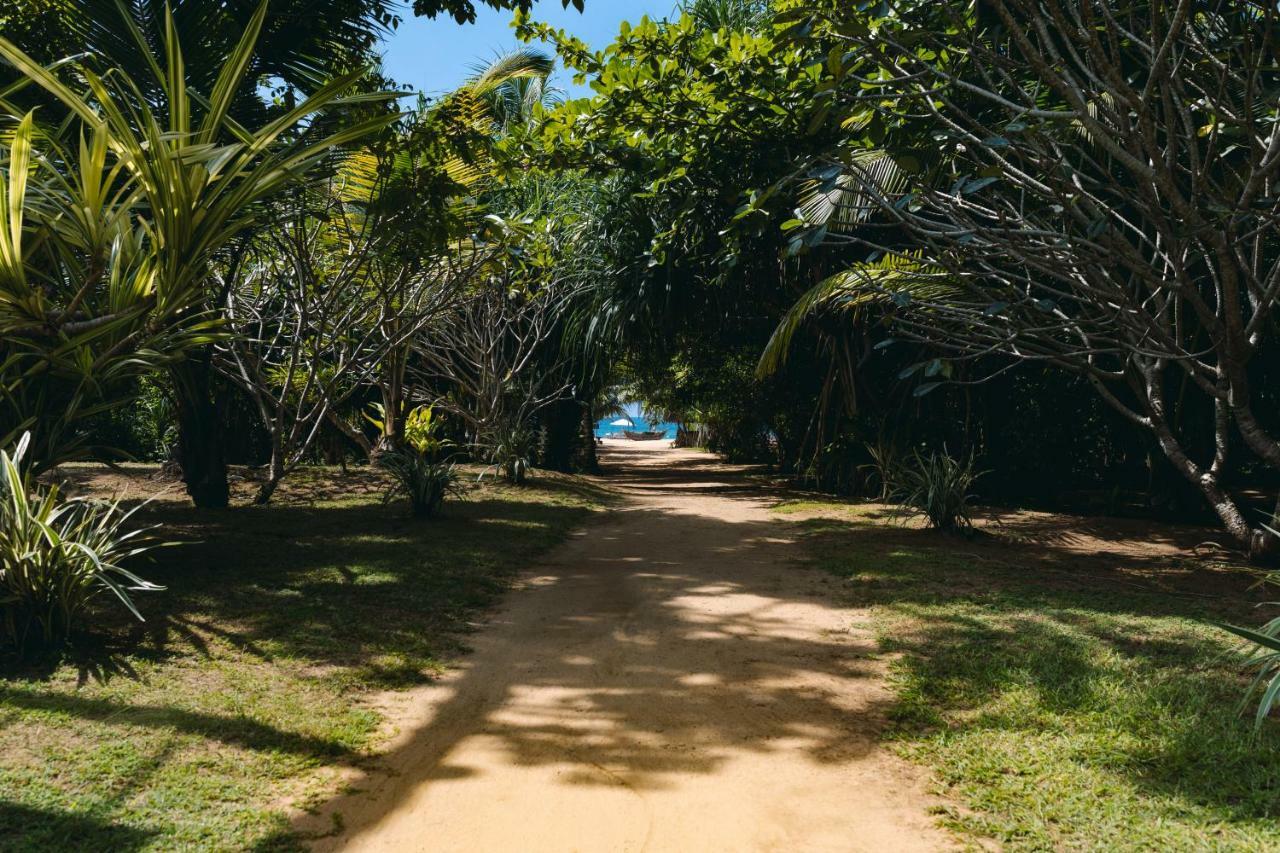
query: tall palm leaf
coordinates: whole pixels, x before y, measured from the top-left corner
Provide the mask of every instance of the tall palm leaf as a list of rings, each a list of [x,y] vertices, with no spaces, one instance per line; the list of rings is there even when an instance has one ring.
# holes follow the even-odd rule
[[[261,3],[203,95],[194,94],[175,16],[164,14],[163,54],[156,56],[140,33],[133,33],[146,71],[142,81],[117,68],[101,73],[80,65],[70,82],[0,36],[0,57],[71,113],[82,141],[74,157],[50,139],[41,162],[47,173],[36,200],[28,204],[25,189],[35,130],[30,117],[24,118],[9,148],[0,303],[0,322],[11,330],[3,364],[4,392],[15,412],[4,425],[16,429],[33,418],[66,424],[41,406],[94,399],[110,402],[102,390],[106,384],[171,359],[207,338],[211,329],[205,296],[207,270],[229,243],[256,222],[261,203],[300,181],[333,150],[389,124],[395,116],[382,115],[310,140],[294,133],[310,116],[339,107],[362,71],[340,75],[292,108],[251,131],[231,116],[233,103],[252,73],[254,51],[263,30],[267,6]],[[33,388],[30,371],[76,377],[71,390],[50,397]],[[21,242],[24,232],[38,228],[45,250],[39,264]],[[44,445],[46,465],[68,450],[65,442]],[[12,337],[25,321],[33,335]],[[143,93],[147,89],[160,93],[159,104]]]
[[[824,313],[856,314],[876,306],[892,307],[893,303],[905,300],[924,301],[943,298],[955,292],[955,288],[941,271],[921,263],[919,259],[908,255],[887,255],[874,262],[856,265],[829,277],[804,294],[785,315],[775,330],[759,362],[758,371],[761,376],[775,373],[784,365],[796,334],[810,320]]]
[[[489,63],[475,67],[472,79],[453,96],[472,97],[484,103],[490,120],[499,132],[504,132],[513,126],[526,123],[537,108],[555,104],[559,94],[547,84],[554,67],[554,59],[540,51],[530,48],[521,48],[498,56]]]

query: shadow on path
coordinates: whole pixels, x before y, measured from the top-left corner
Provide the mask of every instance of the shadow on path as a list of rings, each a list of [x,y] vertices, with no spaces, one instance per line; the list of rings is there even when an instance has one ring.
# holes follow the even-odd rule
[[[790,526],[769,516],[770,495],[746,479],[745,472],[692,452],[609,447],[603,452],[607,480],[629,500],[606,521],[581,532],[532,575],[476,641],[476,652],[439,685],[415,695],[408,718],[418,722],[372,772],[354,783],[357,790],[305,818],[298,828],[316,835],[338,822],[348,831],[318,844],[323,849],[402,848],[362,837],[395,822],[419,824],[403,837],[437,837],[440,846],[414,849],[456,849],[434,834],[462,819],[468,809],[554,810],[566,790],[587,788],[621,790],[642,800],[658,792],[675,792],[697,803],[699,776],[742,798],[744,821],[761,821],[760,813],[793,808],[845,812],[820,797],[786,796],[806,785],[837,787],[807,777],[817,767],[841,773],[874,750],[888,702],[870,639],[849,632],[855,615],[839,606],[835,580],[819,572],[795,571]],[[817,793],[857,801],[846,774],[840,790]],[[433,786],[461,781],[474,784],[433,795]]]

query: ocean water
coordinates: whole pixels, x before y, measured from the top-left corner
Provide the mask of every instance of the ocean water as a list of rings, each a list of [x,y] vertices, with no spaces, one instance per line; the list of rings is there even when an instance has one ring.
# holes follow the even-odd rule
[[[632,416],[635,425],[613,426],[612,422],[618,417],[599,421],[596,426],[595,434],[599,437],[621,436],[626,431],[640,432],[657,431],[663,431],[666,439],[675,439],[678,428],[676,424],[667,422],[651,422],[641,416]]]

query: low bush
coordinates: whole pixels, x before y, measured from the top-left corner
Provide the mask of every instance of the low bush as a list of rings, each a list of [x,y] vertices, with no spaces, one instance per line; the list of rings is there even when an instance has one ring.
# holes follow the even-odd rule
[[[900,512],[907,516],[924,518],[931,527],[948,532],[966,531],[972,528],[971,507],[972,487],[983,472],[976,470],[973,455],[963,459],[954,458],[943,451],[922,455],[917,451],[907,460],[887,470],[893,482],[892,496],[900,505]]]
[[[384,452],[379,458],[379,465],[393,476],[396,486],[386,495],[389,500],[401,495],[409,500],[414,518],[429,518],[436,515],[447,498],[452,495],[460,495],[459,474],[455,465],[451,463],[435,461],[413,449]]]
[[[444,427],[443,420],[437,417],[432,407],[420,407],[409,413],[405,420],[405,447],[379,455],[378,464],[393,476],[395,485],[386,497],[388,501],[399,496],[405,497],[409,500],[414,518],[428,518],[435,516],[448,496],[461,494],[459,483],[460,476],[456,466],[444,458],[453,445],[439,435]]]
[[[489,455],[492,465],[499,470],[508,482],[514,485],[523,485],[533,464],[533,460],[537,447],[537,434],[527,424],[513,423],[502,426],[495,432],[490,441]]]
[[[878,487],[879,500],[891,500],[896,482],[900,479],[899,473],[904,464],[896,447],[882,438],[873,444],[866,444],[865,448],[872,461],[861,468],[871,476],[867,478]]]
[[[64,643],[87,617],[91,602],[104,591],[110,593],[141,621],[142,617],[132,599],[131,593],[161,589],[124,568],[125,563],[160,544],[144,540],[145,530],[125,530],[133,511],[124,512],[118,504],[78,499],[63,499],[57,487],[41,488],[35,484],[23,462],[31,438],[25,434],[12,454],[0,450],[0,612],[5,638],[22,653],[38,645],[46,649]]]

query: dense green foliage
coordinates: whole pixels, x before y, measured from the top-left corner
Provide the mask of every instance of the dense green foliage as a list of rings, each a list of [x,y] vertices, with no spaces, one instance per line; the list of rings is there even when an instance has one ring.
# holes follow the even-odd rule
[[[84,90],[79,92],[8,41],[0,38],[0,54],[70,113],[74,121],[60,140],[36,129],[33,111],[23,114],[7,150],[0,264],[0,328],[5,334],[0,368],[0,443],[9,444],[20,431],[35,430],[34,463],[43,468],[69,457],[85,437],[74,430],[80,418],[126,402],[128,383],[206,344],[218,331],[206,311],[204,291],[208,265],[253,223],[247,212],[282,191],[332,149],[386,124],[385,117],[370,118],[344,129],[305,139],[289,139],[303,121],[334,104],[358,80],[359,72],[339,76],[289,110],[251,132],[230,116],[235,96],[245,79],[266,17],[263,4],[207,91],[191,88],[174,20],[165,30],[165,68],[141,41],[134,48],[149,59],[148,79],[163,95],[164,109],[136,99],[141,84],[119,71],[102,77],[83,67]]]
[[[812,203],[832,191],[843,197],[832,214],[809,203],[787,227],[799,236],[851,254],[841,270],[807,293],[788,324],[819,310],[842,316],[869,311],[888,317],[896,337],[925,346],[932,357],[907,375],[924,395],[965,367],[965,381],[981,381],[1014,365],[1042,363],[1083,378],[1107,405],[1145,434],[1177,474],[1198,491],[1232,537],[1257,558],[1280,545],[1263,523],[1267,516],[1238,495],[1242,479],[1276,476],[1280,460],[1273,392],[1277,240],[1273,201],[1275,97],[1276,71],[1266,57],[1277,39],[1276,11],[1264,3],[1198,3],[1190,16],[1181,5],[1144,2],[1049,4],[1033,0],[1000,0],[970,12],[954,4],[906,2],[865,14],[838,4],[788,3],[783,14],[799,44],[834,45],[825,69],[832,97],[822,109],[845,128],[845,139],[809,165],[822,185],[803,190]]]
[[[766,458],[824,488],[864,492],[865,446],[890,433],[905,447],[959,448],[992,472],[980,485],[986,499],[1203,517],[1214,511],[1248,551],[1271,548],[1251,486],[1272,493],[1277,476],[1267,430],[1273,376],[1274,224],[1265,212],[1240,237],[1251,242],[1248,365],[1239,376],[1257,400],[1230,407],[1221,390],[1231,358],[1197,355],[1190,342],[1224,321],[1191,309],[1225,302],[1191,290],[1221,279],[1210,264],[1189,269],[1184,284],[1162,289],[1163,250],[1101,246],[1110,234],[1166,233],[1165,218],[1186,216],[1134,190],[1152,179],[1124,174],[1119,165],[1172,137],[1191,159],[1171,157],[1167,180],[1185,202],[1199,182],[1227,198],[1235,187],[1264,185],[1274,165],[1264,153],[1272,112],[1238,100],[1272,85],[1258,49],[1273,37],[1275,10],[1234,18],[1211,38],[1233,57],[1225,72],[1178,67],[1179,99],[1218,85],[1207,75],[1224,73],[1218,106],[1236,125],[1197,115],[1175,127],[1172,111],[1154,115],[1150,140],[1107,110],[1070,122],[1082,107],[1057,93],[1024,105],[1031,87],[1059,92],[1035,57],[1054,48],[1016,22],[1054,19],[1050,5],[1007,0],[980,14],[966,4],[908,3],[876,7],[795,0],[778,4],[692,3],[678,20],[634,22],[606,49],[595,53],[571,36],[526,22],[525,35],[550,39],[597,94],[552,110],[526,139],[527,150],[547,167],[596,175],[612,199],[597,229],[609,263],[588,307],[597,335],[616,342],[638,394],[682,421],[709,425],[712,444],[738,458]],[[1114,230],[1102,229],[1100,214],[1063,214],[1060,245],[1083,245],[1078,254],[1034,266],[1043,254],[1023,177],[1066,162],[1098,187],[1088,203],[1111,214]],[[1118,4],[1132,26],[1110,51],[1081,51],[1079,78],[1095,81],[1088,97],[1106,99],[1104,64],[1151,65],[1147,40],[1197,38],[1169,7],[1151,11],[1137,2]],[[1066,270],[1056,287],[1077,306],[1051,322],[1068,339],[1096,304],[1096,348],[1038,342],[1064,295],[998,296],[995,281],[1017,290],[1011,269],[1054,275],[1053,263]],[[1136,341],[1165,335],[1158,329],[1126,329],[1108,309],[1144,289],[1184,320],[1178,346],[1159,358]],[[979,242],[964,236],[980,224],[961,222],[945,247],[929,236],[950,203],[978,205],[980,196],[1004,198]],[[1186,163],[1211,162],[1227,149],[1257,177],[1199,176]],[[1026,244],[991,248],[1018,208]],[[1056,197],[1036,202],[1049,214],[1067,204],[1071,171],[1064,171]],[[1013,108],[977,84],[1005,78]],[[1121,268],[1088,251],[1126,252]],[[914,85],[926,74],[941,81],[932,91]],[[1252,140],[1247,147],[1217,141],[1216,135]],[[1061,15],[1093,15],[1090,2]],[[1124,95],[1141,103],[1141,81]]]
[[[173,454],[198,502],[223,503],[226,462],[270,462],[272,484],[303,460],[364,453],[399,442],[400,421],[415,405],[456,399],[417,357],[413,337],[431,326],[426,317],[353,340],[347,327],[315,322],[266,348],[242,347],[292,304],[336,313],[334,294],[378,291],[386,307],[422,297],[408,282],[449,275],[455,296],[478,283],[560,293],[564,321],[540,342],[530,372],[560,375],[579,416],[559,398],[519,415],[515,424],[468,427],[455,438],[482,457],[501,445],[498,432],[532,433],[522,457],[563,468],[576,464],[594,397],[620,382],[657,412],[675,417],[732,459],[764,459],[820,488],[872,492],[866,448],[891,433],[903,448],[958,448],[991,472],[979,485],[983,499],[1196,517],[1235,501],[1227,526],[1265,550],[1257,488],[1269,489],[1277,476],[1262,448],[1272,365],[1268,295],[1263,293],[1247,375],[1263,415],[1240,423],[1255,437],[1222,440],[1200,375],[1160,379],[1168,413],[1157,423],[1132,398],[1116,410],[1097,391],[1096,377],[1057,357],[1014,358],[996,346],[961,354],[949,326],[908,318],[911,309],[954,297],[945,279],[972,275],[893,217],[893,205],[912,211],[970,169],[962,197],[1006,191],[989,158],[1017,155],[1028,172],[1045,145],[1067,145],[1043,103],[1036,123],[943,158],[938,141],[997,121],[970,93],[925,114],[860,82],[875,72],[892,89],[891,59],[944,75],[939,50],[946,43],[987,45],[1020,32],[949,4],[903,4],[890,10],[862,10],[839,3],[699,1],[668,21],[635,21],[599,53],[523,18],[522,34],[548,39],[596,95],[560,104],[546,98],[543,69],[487,73],[473,93],[414,113],[415,118],[365,143],[363,159],[337,169],[329,194],[258,208],[246,238],[215,254],[214,281],[192,283],[186,303],[227,317],[207,297],[227,286],[247,299],[223,356],[198,340],[167,381],[154,382],[155,358],[115,378],[94,360],[92,394],[66,361],[70,390],[15,380],[9,388],[45,395],[19,405],[60,407],[69,443],[118,444],[136,455]],[[239,84],[225,86],[228,111],[244,122],[256,114],[277,116],[316,86],[301,70],[326,50],[330,75],[361,66],[380,32],[396,23],[381,4],[323,4],[334,25],[267,42],[291,17],[269,5],[261,21],[264,48],[248,51]],[[99,49],[99,63],[118,61],[167,115],[162,81],[121,41],[125,19],[104,13],[41,48],[45,59],[82,43]],[[234,5],[216,12],[187,3],[172,25],[196,57],[218,51],[228,29],[251,20]],[[62,6],[37,4],[22,11],[14,37],[33,41]],[[149,403],[124,422],[89,401],[128,399],[142,389]],[[306,379],[286,365],[305,350],[343,366]],[[138,37],[155,46],[166,38],[161,16],[138,7]],[[291,296],[286,283],[299,264],[322,271],[311,294]],[[1270,16],[1221,36],[1228,48],[1267,36]],[[372,437],[358,412],[373,399],[387,406],[386,433]],[[317,124],[380,123],[388,116],[367,105]],[[989,326],[1013,321],[1012,302],[994,300],[976,310]],[[253,75],[281,81],[280,97],[254,106]],[[436,3],[415,11],[470,19],[474,5]],[[481,258],[472,239],[493,240],[496,220],[509,249]],[[332,221],[344,223],[326,247],[307,222]],[[1214,458],[1211,500],[1201,497],[1204,454]],[[190,84],[198,90],[211,64],[188,61]],[[290,220],[298,230],[283,242],[264,223]],[[1126,182],[1116,180],[1109,209],[1122,212]],[[442,317],[455,309],[435,286],[433,307]],[[367,240],[345,259],[335,238]],[[377,301],[343,302],[344,321]],[[929,51],[906,48],[916,32],[927,33]],[[177,432],[147,420],[172,411]],[[162,357],[175,345],[135,348]],[[281,143],[307,145],[315,129]],[[30,85],[12,97],[35,97]]]

